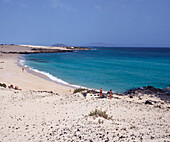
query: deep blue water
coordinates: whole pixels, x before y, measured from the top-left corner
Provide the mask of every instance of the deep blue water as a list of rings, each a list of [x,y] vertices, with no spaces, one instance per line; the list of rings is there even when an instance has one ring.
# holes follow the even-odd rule
[[[111,89],[117,92],[123,92],[129,89],[139,87],[150,85],[160,88],[164,88],[170,85],[170,48],[96,48],[96,50],[82,51],[78,51],[71,53],[54,53],[34,54],[24,55],[26,60],[25,64],[33,68],[50,74],[56,77],[72,84],[83,86],[90,88],[100,89],[101,87],[106,91]]]

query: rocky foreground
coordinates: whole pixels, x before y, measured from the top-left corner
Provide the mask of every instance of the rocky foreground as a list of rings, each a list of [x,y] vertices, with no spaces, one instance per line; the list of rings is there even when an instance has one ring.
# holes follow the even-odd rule
[[[62,94],[57,94],[52,92],[42,91],[22,91],[0,87],[0,141],[13,141],[17,142],[24,141],[33,141],[37,142],[48,141],[78,141],[101,142],[133,141],[140,142],[138,141],[168,142],[170,139],[170,119],[169,104],[159,98],[153,97],[146,98],[143,96],[142,101],[137,97],[134,94],[132,99],[128,96],[121,95],[121,96],[114,94],[114,98],[112,100],[105,98],[100,99],[93,96],[89,91],[85,96],[81,93],[78,92],[72,95]],[[148,100],[153,99],[158,101],[158,103],[152,105],[145,103],[145,99]],[[100,113],[100,114],[95,113],[97,109]],[[161,107],[156,106],[159,104]]]
[[[165,106],[169,108],[170,102],[170,87],[169,87],[162,89],[156,88],[152,86],[146,86],[148,87],[144,87],[131,89],[123,93],[113,93],[114,98],[119,99],[125,99],[129,101],[144,103],[146,104],[153,105],[161,107]],[[99,97],[99,91],[86,89],[80,88],[79,88],[75,90],[75,94],[77,93],[82,95],[86,98]],[[102,93],[102,97],[100,98],[110,98],[109,92],[104,92],[106,93]]]

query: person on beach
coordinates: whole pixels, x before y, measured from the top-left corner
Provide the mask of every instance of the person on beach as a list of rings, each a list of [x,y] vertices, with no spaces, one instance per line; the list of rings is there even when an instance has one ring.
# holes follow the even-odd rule
[[[14,86],[16,87],[13,89],[17,90],[21,90],[23,89],[19,89],[18,86]]]
[[[24,68],[22,68],[23,73],[24,72]]]
[[[109,93],[110,95],[110,99],[112,99],[112,96],[113,94],[111,89]]]
[[[10,88],[14,88],[14,87],[11,83]]]
[[[100,90],[100,97],[102,97],[102,87]]]

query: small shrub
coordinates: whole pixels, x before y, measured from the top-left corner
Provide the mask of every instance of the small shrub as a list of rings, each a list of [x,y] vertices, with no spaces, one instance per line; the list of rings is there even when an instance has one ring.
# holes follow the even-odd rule
[[[81,92],[87,90],[84,88],[78,88],[76,89],[75,89],[73,93],[76,93]]]
[[[0,83],[0,86],[4,87],[5,88],[6,88],[6,84],[4,83]]]
[[[106,112],[106,111],[99,110],[95,109],[95,110],[90,112],[89,116],[102,117],[106,119],[111,119],[113,117],[109,117],[107,113]]]
[[[104,122],[104,121],[99,119],[98,122],[99,124],[103,124]]]

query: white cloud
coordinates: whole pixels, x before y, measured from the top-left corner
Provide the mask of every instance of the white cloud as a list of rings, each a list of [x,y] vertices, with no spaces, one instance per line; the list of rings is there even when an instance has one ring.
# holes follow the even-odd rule
[[[51,0],[51,7],[54,8],[62,8],[63,9],[70,10],[73,9],[69,6],[63,3],[59,0]]]

